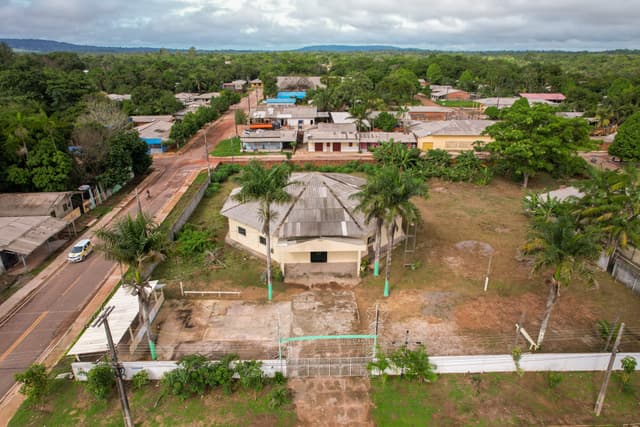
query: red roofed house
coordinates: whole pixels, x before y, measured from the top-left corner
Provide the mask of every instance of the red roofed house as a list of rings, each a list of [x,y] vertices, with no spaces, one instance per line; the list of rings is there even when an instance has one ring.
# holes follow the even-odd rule
[[[525,98],[531,103],[539,103],[558,104],[564,101],[567,98],[561,93],[519,93],[520,97]]]

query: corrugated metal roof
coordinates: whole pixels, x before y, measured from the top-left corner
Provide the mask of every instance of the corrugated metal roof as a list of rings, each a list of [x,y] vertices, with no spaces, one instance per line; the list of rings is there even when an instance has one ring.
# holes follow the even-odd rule
[[[410,133],[409,134],[400,132],[359,132],[359,142],[364,143],[375,143],[393,140],[394,142],[403,143],[416,143],[416,138],[414,134]]]
[[[352,194],[357,193],[366,181],[362,178],[344,174],[311,172],[309,173],[292,173],[291,181],[295,183],[286,188],[292,199],[289,203],[273,206],[277,218],[270,223],[272,234],[280,239],[288,239],[322,237],[341,237],[360,238],[371,234],[373,224],[366,225],[362,213],[354,211],[358,201],[349,198]],[[221,210],[222,215],[258,230],[262,230],[262,224],[257,214],[258,202],[241,204],[232,198],[240,189],[234,189]]]
[[[26,256],[45,243],[48,239],[61,231],[67,226],[67,222],[63,220],[49,216],[27,216],[23,217],[0,217],[0,250],[11,252]]]
[[[471,136],[480,135],[485,128],[497,122],[488,120],[447,120],[445,121],[439,121],[423,122],[412,128],[412,130],[416,136],[420,137],[432,135],[458,135]]]
[[[137,296],[131,294],[132,288],[121,286],[109,300],[106,305],[115,307],[109,316],[108,322],[114,342],[117,345],[122,339],[122,338],[139,312],[138,300]],[[104,327],[88,327],[67,354],[70,355],[76,355],[102,353],[108,351],[108,345],[105,333]]]
[[[519,93],[520,96],[529,100],[538,100],[559,101],[563,101],[567,98],[561,93]]]
[[[31,193],[0,193],[0,216],[8,217],[23,216],[44,216],[49,215],[56,205],[69,198],[72,192],[35,192]]]

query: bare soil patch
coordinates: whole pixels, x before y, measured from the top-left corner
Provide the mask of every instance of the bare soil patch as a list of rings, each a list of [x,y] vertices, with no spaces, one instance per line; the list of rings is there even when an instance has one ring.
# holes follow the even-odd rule
[[[374,425],[370,415],[371,402],[369,396],[370,384],[368,378],[353,378],[320,377],[316,378],[293,379],[288,382],[288,386],[294,391],[294,403],[300,426],[349,426],[368,427]]]

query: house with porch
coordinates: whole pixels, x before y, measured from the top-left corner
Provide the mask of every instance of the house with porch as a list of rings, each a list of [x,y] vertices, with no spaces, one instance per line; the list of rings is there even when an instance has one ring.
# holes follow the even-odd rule
[[[474,149],[474,144],[478,141],[484,143],[494,141],[490,136],[481,134],[487,127],[495,123],[495,121],[487,120],[449,120],[443,121],[420,122],[411,128],[417,139],[417,145],[420,150],[425,151],[433,149],[440,149],[455,153],[472,150]]]
[[[326,153],[333,152],[359,152],[359,143],[357,127],[354,123],[339,124],[327,123],[319,123],[318,125],[305,131],[303,141],[309,152],[322,152]]]
[[[300,106],[296,105],[268,105],[262,104],[250,112],[249,119],[250,125],[269,124],[284,128],[296,129],[301,130],[309,127],[314,126],[320,122],[325,122],[329,121],[329,112],[318,112],[317,107],[305,105]]]
[[[225,90],[231,90],[237,93],[239,93],[243,92],[247,84],[247,80],[238,79],[240,80],[235,80],[231,82],[228,82],[222,83],[222,89]]]
[[[259,151],[264,152],[278,152],[286,149],[290,149],[296,143],[297,137],[297,132],[293,130],[277,129],[279,130],[266,130],[260,129],[254,132],[246,132],[240,137],[241,143],[241,150],[244,152],[255,152]]]
[[[272,206],[276,214],[270,225],[273,262],[279,264],[287,282],[308,284],[338,282],[358,283],[360,264],[363,257],[372,254],[375,242],[375,226],[373,222],[366,224],[364,215],[355,209],[358,202],[351,197],[366,183],[365,179],[345,174],[311,172],[307,173],[293,173],[291,177],[292,184],[285,189],[292,196],[290,202]],[[240,189],[233,189],[220,213],[229,219],[229,230],[226,240],[229,244],[239,247],[261,257],[266,257],[266,236],[262,233],[263,225],[258,214],[259,206],[258,202],[240,203],[232,198]],[[405,237],[398,217],[397,243]],[[386,228],[382,233],[381,245],[386,246]]]
[[[409,148],[417,148],[417,141],[416,137],[413,133],[393,132],[358,132],[358,140],[360,151],[369,151],[378,146],[383,142],[392,141],[395,143],[405,144]]]
[[[430,96],[432,101],[462,100],[466,100],[470,99],[470,95],[468,92],[458,89],[456,89],[449,85],[430,85],[430,91],[431,89]]]

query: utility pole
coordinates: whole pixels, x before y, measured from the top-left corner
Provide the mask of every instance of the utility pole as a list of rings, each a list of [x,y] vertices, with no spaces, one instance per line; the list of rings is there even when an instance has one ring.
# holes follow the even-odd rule
[[[123,376],[124,370],[117,360],[117,353],[108,323],[108,315],[114,310],[115,306],[109,306],[104,309],[102,313],[91,326],[94,327],[99,327],[100,325],[104,325],[106,335],[111,355],[112,365],[116,379],[116,382],[122,409],[125,427],[134,427],[134,426],[123,381]]]
[[[207,128],[205,128],[204,131],[204,138],[205,156],[207,164],[207,167],[209,182],[211,182],[211,170],[209,158],[209,154],[207,140]]]
[[[597,400],[594,410],[596,416],[599,416],[603,406],[607,388],[611,375],[616,356],[623,332],[625,325],[624,321],[620,326],[620,328],[616,340],[612,349],[610,358],[606,373]]]

